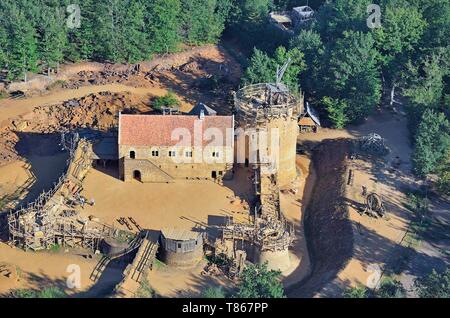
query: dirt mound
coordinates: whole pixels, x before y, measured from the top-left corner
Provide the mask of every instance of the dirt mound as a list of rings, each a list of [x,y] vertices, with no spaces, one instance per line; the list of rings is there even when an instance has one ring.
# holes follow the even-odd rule
[[[37,107],[30,113],[24,115],[18,119],[11,120],[9,124],[3,127],[0,131],[0,146],[2,150],[0,157],[0,165],[19,159],[16,147],[22,133],[32,133],[47,134],[80,128],[89,128],[97,130],[105,131],[118,126],[118,112],[127,109],[133,108],[138,102],[128,93],[117,93],[103,92],[101,93],[88,95],[79,99],[70,100],[58,105],[44,106]]]
[[[345,178],[347,166],[346,160],[350,147],[350,140],[346,139],[325,140],[313,150],[312,159],[318,177],[312,194],[310,202],[307,208],[304,221],[306,238],[312,264],[312,271],[310,276],[304,281],[289,288],[287,292],[289,297],[312,297],[328,282],[334,278],[352,256],[353,242],[352,226],[349,219],[348,208],[344,202],[345,184]]]

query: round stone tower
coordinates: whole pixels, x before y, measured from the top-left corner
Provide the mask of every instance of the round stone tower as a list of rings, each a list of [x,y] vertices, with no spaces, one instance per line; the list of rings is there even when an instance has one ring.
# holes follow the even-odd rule
[[[235,105],[237,124],[241,134],[246,134],[245,141],[235,143],[239,149],[235,149],[239,160],[239,153],[246,164],[252,164],[269,163],[273,169],[276,169],[277,182],[279,186],[287,185],[296,178],[296,148],[298,132],[298,117],[303,107],[303,96],[297,97],[290,93],[288,88],[282,83],[263,83],[246,86],[237,91],[235,95]],[[238,139],[243,136],[238,135]]]

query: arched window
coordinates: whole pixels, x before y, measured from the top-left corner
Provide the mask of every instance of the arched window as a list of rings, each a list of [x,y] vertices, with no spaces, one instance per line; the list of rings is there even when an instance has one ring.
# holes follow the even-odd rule
[[[135,151],[130,151],[130,157],[131,159],[135,159]]]

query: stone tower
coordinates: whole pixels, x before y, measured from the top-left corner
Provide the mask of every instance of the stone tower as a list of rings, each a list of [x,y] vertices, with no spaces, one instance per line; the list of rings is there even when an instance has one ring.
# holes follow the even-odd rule
[[[240,133],[246,134],[245,141],[235,143],[237,156],[241,155],[241,163],[243,158],[245,163],[252,164],[270,163],[271,167],[276,170],[277,182],[279,186],[287,185],[296,178],[296,148],[298,132],[298,117],[303,111],[303,96],[295,97],[283,83],[262,83],[243,87],[235,93],[235,104],[237,127],[241,128]],[[261,132],[266,132],[267,142],[261,142]]]

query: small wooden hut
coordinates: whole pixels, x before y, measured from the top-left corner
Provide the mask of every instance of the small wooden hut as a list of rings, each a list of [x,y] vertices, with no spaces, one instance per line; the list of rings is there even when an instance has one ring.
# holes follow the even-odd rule
[[[168,265],[183,268],[189,268],[197,265],[203,256],[203,237],[202,233],[173,228],[163,228],[161,231],[161,255],[162,261]]]
[[[298,123],[300,130],[300,132],[317,132],[320,126],[321,126],[319,117],[316,111],[310,106],[308,102],[306,104],[306,112],[300,116]]]

